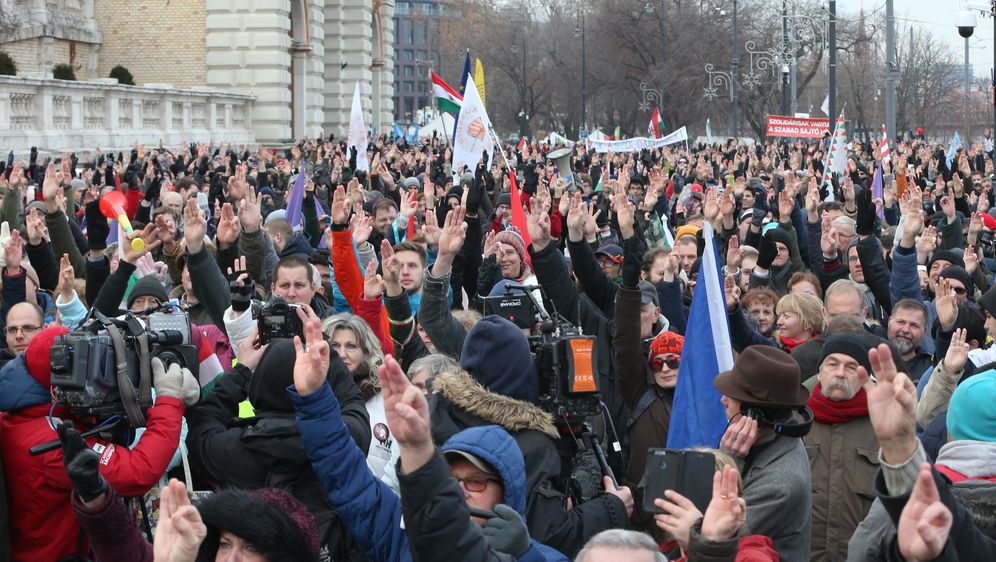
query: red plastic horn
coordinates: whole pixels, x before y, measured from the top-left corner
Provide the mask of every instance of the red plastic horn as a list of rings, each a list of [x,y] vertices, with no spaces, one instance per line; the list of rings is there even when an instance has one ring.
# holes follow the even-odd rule
[[[113,189],[102,196],[99,205],[102,214],[109,219],[117,220],[119,224],[127,234],[134,231],[125,211],[126,200],[123,193]],[[145,247],[144,240],[138,237],[131,240],[131,246],[134,251],[142,251]]]

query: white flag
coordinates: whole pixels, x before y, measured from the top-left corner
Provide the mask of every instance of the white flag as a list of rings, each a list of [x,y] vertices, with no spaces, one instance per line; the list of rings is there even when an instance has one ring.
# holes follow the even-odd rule
[[[829,99],[829,95],[827,95],[821,106],[821,110],[829,117],[830,117],[829,111],[830,111],[829,103],[830,101]]]
[[[463,101],[457,121],[453,152],[452,171],[454,175],[461,173],[465,165],[473,172],[481,158],[483,152],[487,150],[487,160],[485,164],[489,167],[494,151],[494,144],[491,132],[492,126],[477,88],[472,75],[468,74]]]
[[[358,81],[355,86],[351,110],[348,139],[349,148],[356,147],[357,151],[356,166],[356,171],[364,171],[369,172],[369,164],[367,156],[367,149],[368,143],[366,130],[363,118],[360,93],[360,85]]]
[[[833,172],[841,176],[847,171],[847,137],[846,126],[843,110],[837,120],[828,150],[827,156],[825,160],[825,167],[823,184],[826,186],[828,194],[824,201],[835,201],[831,180]]]

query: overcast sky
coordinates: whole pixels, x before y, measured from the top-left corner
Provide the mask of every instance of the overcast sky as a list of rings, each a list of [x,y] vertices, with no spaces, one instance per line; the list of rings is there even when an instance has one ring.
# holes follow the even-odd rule
[[[956,14],[964,4],[962,0],[894,0],[895,13],[899,30],[906,25],[922,26],[927,28],[936,36],[947,41],[956,51],[959,60],[963,60],[964,40],[958,33],[955,22]],[[988,78],[993,65],[994,31],[992,18],[983,18],[976,12],[977,28],[970,40],[969,58],[976,76]],[[855,17],[863,6],[866,14],[885,12],[885,0],[837,0],[838,14],[843,17]],[[977,4],[989,4],[988,0],[972,0]]]

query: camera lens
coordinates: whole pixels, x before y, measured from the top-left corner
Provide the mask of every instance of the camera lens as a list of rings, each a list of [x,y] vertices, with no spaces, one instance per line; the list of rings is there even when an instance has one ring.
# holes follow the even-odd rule
[[[661,461],[659,465],[659,467],[662,471],[667,469],[667,462],[665,461]]]

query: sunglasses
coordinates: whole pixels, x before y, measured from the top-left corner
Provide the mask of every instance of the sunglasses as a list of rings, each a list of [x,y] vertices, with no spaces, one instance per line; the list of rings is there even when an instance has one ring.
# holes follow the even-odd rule
[[[461,478],[451,476],[452,479],[463,485],[464,488],[468,491],[478,493],[482,492],[487,488],[488,482],[502,483],[499,479],[480,474],[476,474]]]
[[[668,358],[656,357],[649,363],[654,372],[658,372],[663,370],[664,365],[673,370],[678,368],[680,363],[680,357],[672,357]]]

